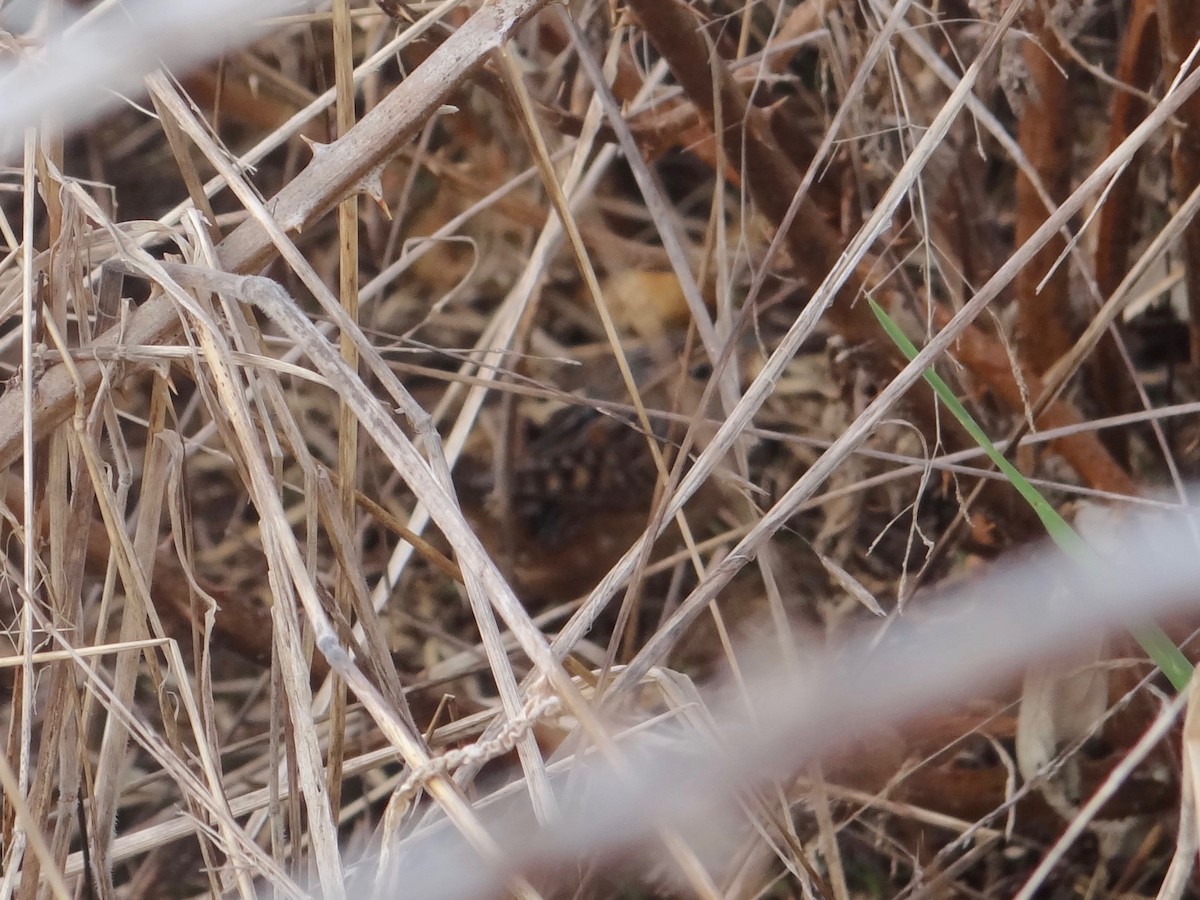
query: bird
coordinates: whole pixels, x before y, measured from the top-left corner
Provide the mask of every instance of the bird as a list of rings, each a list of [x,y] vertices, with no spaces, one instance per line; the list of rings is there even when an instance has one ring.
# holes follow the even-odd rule
[[[642,394],[650,415],[651,429],[648,433],[631,412],[619,411],[601,398],[576,397],[547,416],[540,425],[529,416],[521,416],[506,470],[497,472],[495,451],[486,440],[456,471],[456,486],[464,511],[481,539],[527,602],[560,602],[580,596],[595,585],[646,528],[661,475],[650,447],[653,441],[669,471],[687,428],[685,421],[661,413],[672,407],[688,415],[695,411],[696,390],[674,391],[686,400],[669,403],[671,378],[657,377]],[[717,492],[703,489],[688,511],[711,517]],[[660,543],[660,550],[674,545],[669,539]],[[602,378],[591,382],[605,392]]]

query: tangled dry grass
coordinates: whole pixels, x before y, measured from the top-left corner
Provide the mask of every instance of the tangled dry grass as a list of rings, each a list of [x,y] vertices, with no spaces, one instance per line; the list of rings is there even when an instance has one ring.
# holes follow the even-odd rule
[[[1176,692],[1137,647],[1152,615],[1190,658],[1199,535],[1184,483],[1195,474],[1200,353],[1200,69],[1200,22],[1183,0],[890,3],[885,0],[546,5],[542,0],[135,3],[2,2],[0,345],[0,462],[5,468],[3,592],[0,598],[0,897],[317,896],[1093,897],[1192,896],[1197,840],[1190,689]],[[921,379],[935,366],[998,445],[1100,553],[1085,571],[1034,545],[1044,525]],[[869,296],[923,349],[912,361],[884,335]]]

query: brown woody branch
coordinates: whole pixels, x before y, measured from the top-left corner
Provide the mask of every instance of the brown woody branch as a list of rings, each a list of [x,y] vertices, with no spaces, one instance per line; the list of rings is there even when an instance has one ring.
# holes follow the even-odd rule
[[[447,97],[481,65],[490,53],[503,44],[521,23],[536,12],[547,0],[497,0],[482,7],[349,132],[317,157],[270,201],[269,207],[283,229],[298,234],[359,188],[363,180],[396,154],[398,147],[412,139]],[[125,325],[103,334],[93,345],[98,349],[171,343],[183,332],[172,301],[160,296],[140,306]],[[36,385],[33,424],[35,440],[44,437],[72,414],[76,404],[76,385],[64,366],[49,368]],[[222,241],[217,250],[224,270],[246,275],[260,270],[276,253],[269,237],[257,220],[249,219]],[[20,457],[23,427],[20,391],[8,390],[0,398],[0,468],[7,468]],[[102,376],[99,362],[76,363],[82,382],[79,386],[85,402],[94,397]],[[127,363],[130,373],[141,368],[141,364],[132,360]]]
[[[1162,48],[1164,76],[1168,79],[1174,78],[1200,38],[1200,20],[1194,3],[1184,0],[1160,0],[1158,8],[1159,31]],[[1200,96],[1192,94],[1179,110],[1172,154],[1173,187],[1178,198],[1187,197],[1200,181]],[[1190,322],[1191,358],[1192,365],[1200,365],[1200,222],[1193,221],[1184,232],[1184,277],[1187,290]]]
[[[289,232],[300,232],[359,189],[364,179],[395,155],[398,148],[411,139],[454,90],[476,71],[487,57],[547,0],[497,0],[484,5],[348,133],[319,155],[270,202],[277,221]],[[183,328],[172,300],[161,295],[140,306],[126,322],[104,334],[91,345],[99,351],[94,359],[78,359],[72,369],[60,364],[45,370],[35,386],[31,425],[35,441],[44,438],[96,395],[109,360],[119,348],[160,345],[178,339]],[[233,592],[212,591],[222,607],[216,623],[236,651],[253,660],[269,658],[271,628],[265,611]],[[276,252],[263,226],[250,218],[220,243],[217,254],[228,272],[243,274],[257,272]],[[180,562],[167,553],[158,554],[153,598],[165,614],[190,620],[192,603]],[[0,472],[21,457],[25,420],[20,389],[8,389],[0,397]],[[98,522],[88,534],[88,560],[93,572],[107,566],[108,539]],[[138,372],[144,364],[132,358],[123,363],[127,374]]]
[[[1153,85],[1161,69],[1157,30],[1156,0],[1135,0],[1121,43],[1114,78],[1135,90],[1116,90],[1111,101],[1108,137],[1105,152],[1110,154],[1149,112],[1144,95]],[[1131,224],[1139,219],[1138,181],[1145,153],[1138,153],[1112,186],[1099,215],[1094,263],[1096,282],[1101,296],[1110,297],[1127,273],[1130,249],[1135,238]],[[1112,334],[1104,334],[1086,365],[1086,377],[1092,398],[1101,414],[1117,415],[1133,408],[1133,387]],[[1121,460],[1128,457],[1128,441],[1123,431],[1107,432],[1106,443]]]
[[[1071,161],[1073,148],[1071,107],[1068,77],[1065,69],[1069,60],[1040,8],[1033,8],[1030,25],[1031,35],[1021,47],[1030,78],[1018,127],[1018,142],[1052,200],[1059,204],[1070,193]],[[1069,268],[1060,261],[1067,244],[1060,232],[1043,243],[1032,261],[1019,272],[1015,282],[1018,345],[1023,361],[1040,374],[1071,348],[1072,340],[1068,328],[1069,300]],[[1023,170],[1017,172],[1015,245],[1023,245],[1044,222],[1048,214],[1044,202]]]
[[[801,185],[801,177],[776,142],[762,110],[752,107],[723,64],[711,60],[711,49],[698,22],[684,4],[654,0],[629,0],[629,5],[690,98],[697,104],[710,127],[720,120],[724,148],[732,166],[741,168],[753,199],[760,212],[777,227],[785,222],[790,206]],[[864,346],[874,353],[876,366],[895,373],[906,362],[892,346],[879,341],[879,327],[865,304],[853,302],[863,292],[872,288],[871,273],[875,261],[867,258],[858,266],[830,308],[828,321],[850,342]],[[805,278],[815,285],[834,267],[843,249],[841,237],[827,221],[823,210],[809,197],[803,197],[797,214],[784,235],[794,263]],[[1024,413],[1024,397],[1000,343],[974,328],[964,344],[972,350],[962,361],[969,367],[980,365],[984,370],[977,373],[1015,413]],[[1124,493],[1133,490],[1127,475],[1093,436],[1087,438],[1085,452],[1071,452],[1067,462],[1081,466],[1080,474],[1092,487]],[[1068,404],[1059,402],[1044,413],[1041,422],[1078,422],[1082,417]],[[917,417],[932,424],[932,408],[913,397]],[[1028,384],[1034,398],[1040,385]],[[996,360],[1004,360],[1003,366],[991,365]]]

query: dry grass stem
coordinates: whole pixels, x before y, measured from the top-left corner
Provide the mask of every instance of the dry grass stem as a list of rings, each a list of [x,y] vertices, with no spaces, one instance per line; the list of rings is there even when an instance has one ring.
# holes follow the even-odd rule
[[[1199,530],[1187,481],[1200,475],[1200,312],[1198,268],[1200,32],[1178,0],[1122,4],[838,2],[547,4],[540,0],[66,3],[1,3],[0,343],[0,900],[51,897],[666,897],[749,898],[1189,896],[1197,846],[1195,681],[1177,695],[1133,639],[1150,623],[1193,660]],[[1078,525],[1096,557],[1081,566],[1036,546],[1055,513]]]

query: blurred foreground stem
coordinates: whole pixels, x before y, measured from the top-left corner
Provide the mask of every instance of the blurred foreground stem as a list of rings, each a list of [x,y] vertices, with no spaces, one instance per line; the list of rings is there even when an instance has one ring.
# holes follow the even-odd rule
[[[1102,559],[1009,460],[999,451],[946,383],[933,369],[929,368],[922,375],[947,408],[1028,503],[1042,522],[1052,540],[1075,560],[1087,566],[1101,565]],[[1185,688],[1193,672],[1193,666],[1159,626],[1150,624],[1131,628],[1131,634],[1179,692]],[[888,336],[910,361],[917,356],[918,350],[889,315],[869,296],[868,303]]]

